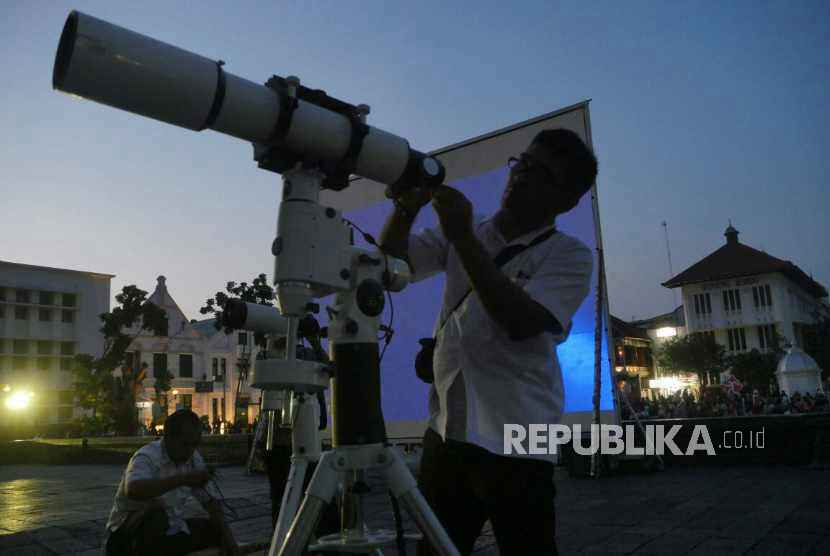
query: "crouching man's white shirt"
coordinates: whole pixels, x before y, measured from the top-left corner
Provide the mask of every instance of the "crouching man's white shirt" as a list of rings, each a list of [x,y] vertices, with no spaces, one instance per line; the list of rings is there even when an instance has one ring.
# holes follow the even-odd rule
[[[179,487],[169,491],[157,498],[149,500],[134,500],[126,496],[126,488],[129,483],[139,480],[152,479],[161,479],[194,471],[206,469],[206,464],[197,449],[186,463],[177,464],[168,457],[162,439],[146,444],[133,454],[121,478],[106,528],[107,534],[119,528],[132,513],[149,509],[153,501],[161,502],[167,514],[169,527],[166,535],[173,535],[179,532],[190,532],[184,517],[185,505],[191,495],[204,505],[212,498],[217,498],[217,492],[209,484],[205,488]]]
[[[439,227],[410,236],[408,248],[416,282],[442,271],[446,271],[446,283],[441,311],[436,321],[437,343],[434,360],[434,382],[430,389],[429,426],[443,437],[474,444],[497,454],[503,454],[503,424],[554,424],[560,421],[564,404],[564,388],[555,346],[567,337],[573,316],[589,292],[593,263],[592,251],[576,238],[557,232],[541,243],[523,251],[502,267],[501,271],[551,313],[563,327],[564,333],[556,335],[547,332],[522,340],[511,340],[505,330],[489,316],[476,293],[471,293],[438,331],[440,324],[471,286],[458,254],[444,237]],[[492,257],[509,245],[528,243],[553,226],[541,228],[507,243],[491,219],[476,217],[474,224],[477,236]],[[532,457],[550,460],[553,456],[537,455]]]

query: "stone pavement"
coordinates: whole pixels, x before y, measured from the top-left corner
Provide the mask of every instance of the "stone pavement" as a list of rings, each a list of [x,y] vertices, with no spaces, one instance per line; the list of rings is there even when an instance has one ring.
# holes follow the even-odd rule
[[[830,472],[802,467],[765,466],[709,467],[675,467],[659,473],[609,476],[598,480],[568,478],[563,470],[557,469],[557,530],[560,554],[830,554]],[[122,469],[116,466],[0,466],[0,555],[99,554],[103,528]],[[234,513],[232,527],[240,541],[249,542],[268,536],[270,521],[267,481],[261,474],[249,478],[237,467],[219,468],[219,483]],[[367,519],[372,525],[392,528],[392,511],[379,478],[373,477],[373,491],[367,502]],[[476,555],[497,555],[493,535],[487,527],[477,547]]]

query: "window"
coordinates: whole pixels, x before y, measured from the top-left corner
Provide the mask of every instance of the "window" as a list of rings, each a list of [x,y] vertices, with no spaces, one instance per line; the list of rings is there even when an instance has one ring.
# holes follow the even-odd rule
[[[167,371],[167,354],[163,353],[154,353],[153,356],[153,374],[154,378],[160,378],[166,375]]]
[[[741,310],[741,305],[740,290],[736,289],[731,289],[727,290],[723,290],[723,294],[724,310],[727,312],[733,312]]]
[[[62,296],[62,306],[67,307],[76,307],[76,294],[64,293]]]
[[[17,289],[16,292],[16,301],[19,303],[31,303],[31,291],[23,289]]]
[[[54,305],[54,292],[40,291],[39,294],[39,304],[44,305]]]
[[[192,394],[179,394],[180,402],[183,408],[188,410],[192,408]]]
[[[179,377],[192,378],[193,374],[193,358],[192,354],[179,354]]]
[[[24,370],[28,368],[28,358],[22,357],[14,357],[12,365],[13,370]]]
[[[37,353],[40,355],[48,355],[52,354],[53,350],[53,342],[46,340],[38,340],[37,343]]]
[[[38,314],[39,321],[44,322],[48,322],[52,320],[52,310],[48,309],[40,308]]]
[[[75,361],[71,358],[60,358],[60,370],[63,371],[71,371],[73,367],[73,361]]]
[[[5,352],[5,340],[2,338],[0,338],[0,354],[6,353]]]
[[[61,319],[63,323],[73,323],[74,321],[74,312],[70,310],[62,310],[61,313]]]
[[[37,369],[43,371],[48,371],[52,369],[51,364],[52,358],[48,357],[37,357]]]
[[[238,335],[238,344],[242,346],[247,346],[248,334],[247,332],[239,332]]]
[[[5,317],[5,307],[1,305],[0,306],[0,319],[4,319]]]
[[[5,288],[0,287],[0,301],[6,301],[6,297]]]
[[[23,306],[15,306],[15,320],[28,320],[28,308]]]
[[[29,340],[13,340],[13,354],[27,354],[29,351]]]
[[[711,301],[709,293],[703,293],[701,294],[696,294],[692,297],[694,297],[695,314],[700,315],[711,314]]]
[[[775,326],[773,323],[768,325],[762,325],[757,327],[760,349],[765,350],[775,347],[776,343],[776,337]]]
[[[769,285],[764,285],[762,286],[756,286],[752,288],[753,292],[753,296],[754,304],[756,308],[763,307],[772,307],[772,301],[771,290]]]
[[[743,328],[727,329],[728,339],[728,347],[729,351],[746,351],[746,344],[745,331]]]
[[[60,349],[61,355],[75,355],[75,342],[67,341],[69,342],[61,342]]]
[[[227,368],[226,367],[226,360],[225,358],[221,358],[220,365],[221,372],[221,376],[224,378],[225,377]]]
[[[212,376],[217,378],[218,374],[218,358],[212,358]]]

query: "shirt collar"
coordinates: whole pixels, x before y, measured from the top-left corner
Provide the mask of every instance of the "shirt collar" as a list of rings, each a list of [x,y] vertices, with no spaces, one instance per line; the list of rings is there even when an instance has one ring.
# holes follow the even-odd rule
[[[540,227],[514,239],[508,243],[505,238],[504,238],[495,222],[494,217],[489,217],[481,223],[490,227],[492,235],[497,239],[500,244],[504,246],[517,245],[529,245],[535,238],[551,229],[555,229],[556,225],[555,219],[549,224]]]

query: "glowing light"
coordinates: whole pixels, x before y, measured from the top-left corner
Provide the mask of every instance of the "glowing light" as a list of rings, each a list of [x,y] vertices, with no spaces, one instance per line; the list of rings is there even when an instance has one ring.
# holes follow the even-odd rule
[[[3,386],[3,392],[7,392],[11,391],[11,387],[7,384]]]
[[[8,409],[18,411],[26,409],[30,404],[33,394],[29,392],[18,391],[10,395],[6,401],[6,406]]]
[[[173,389],[172,392],[172,393],[174,396],[179,394],[179,391],[177,389]]]
[[[677,330],[673,327],[665,327],[657,329],[656,334],[658,338],[664,338],[673,337],[677,335]]]
[[[649,387],[653,389],[663,389],[673,391],[680,390],[683,386],[682,382],[678,379],[674,377],[661,377],[663,378],[653,379],[649,380]]]

